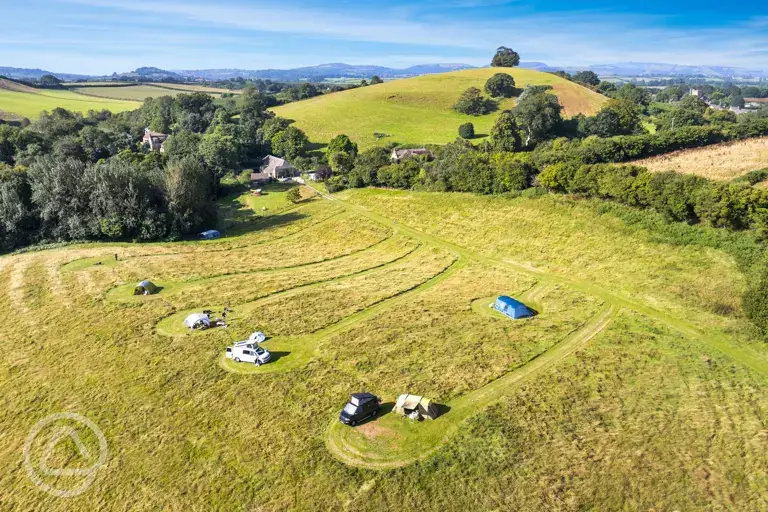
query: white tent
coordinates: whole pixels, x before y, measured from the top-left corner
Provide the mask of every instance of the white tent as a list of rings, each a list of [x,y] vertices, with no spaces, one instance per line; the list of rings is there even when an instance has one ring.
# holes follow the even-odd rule
[[[210,327],[210,318],[205,314],[199,313],[195,313],[190,315],[185,319],[184,323],[187,328],[194,329],[199,329],[206,328]]]
[[[266,339],[266,337],[264,333],[260,332],[253,332],[249,337],[249,341],[251,341],[257,343],[263,343]]]
[[[438,415],[438,410],[436,405],[430,399],[419,396],[407,394],[402,394],[398,399],[393,409],[393,413],[408,416],[415,412],[417,413],[419,417],[429,419],[435,419]]]

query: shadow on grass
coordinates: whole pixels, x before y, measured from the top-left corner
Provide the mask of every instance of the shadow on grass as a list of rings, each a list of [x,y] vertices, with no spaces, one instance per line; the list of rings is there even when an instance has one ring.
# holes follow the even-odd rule
[[[482,139],[483,138],[489,137],[489,134],[483,133],[475,133],[474,135],[470,140]]]
[[[278,362],[279,360],[288,356],[292,353],[288,351],[270,351],[270,361],[266,364],[270,364]]]

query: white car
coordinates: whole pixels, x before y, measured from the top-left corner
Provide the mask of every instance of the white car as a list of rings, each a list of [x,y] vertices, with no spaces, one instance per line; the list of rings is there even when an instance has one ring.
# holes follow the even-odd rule
[[[259,366],[270,361],[271,357],[269,351],[255,344],[247,342],[240,342],[232,346],[226,348],[226,358],[232,359],[236,362],[246,362],[255,364]]]

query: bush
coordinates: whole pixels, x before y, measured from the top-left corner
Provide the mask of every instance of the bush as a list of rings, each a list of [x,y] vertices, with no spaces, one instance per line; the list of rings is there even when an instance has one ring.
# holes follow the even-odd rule
[[[485,84],[484,89],[486,93],[493,97],[498,97],[509,98],[514,96],[516,91],[516,85],[514,79],[511,75],[504,73],[497,73],[490,78],[489,78]]]
[[[469,122],[463,124],[459,126],[458,132],[460,137],[464,139],[471,139],[475,136],[475,132],[473,123]]]
[[[757,278],[752,281],[748,289],[742,297],[742,302],[745,314],[755,325],[765,332],[768,332],[768,269],[764,268],[758,274]]]
[[[482,92],[478,88],[470,87],[462,93],[457,102],[453,107],[456,111],[464,114],[477,116],[486,114],[492,112],[496,105],[492,100],[487,99],[482,96]]]
[[[298,186],[296,187],[290,188],[286,194],[286,198],[293,204],[299,203],[302,199],[300,188]]]

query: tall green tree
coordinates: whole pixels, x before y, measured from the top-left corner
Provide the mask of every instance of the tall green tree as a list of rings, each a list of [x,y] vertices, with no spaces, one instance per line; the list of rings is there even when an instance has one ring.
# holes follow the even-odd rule
[[[555,135],[562,124],[561,112],[562,108],[558,101],[557,97],[546,92],[523,93],[512,111],[515,120],[525,136],[524,146],[529,147]]]
[[[199,155],[209,168],[215,172],[219,178],[235,167],[238,161],[238,147],[235,137],[228,135],[217,129],[215,132],[203,135],[200,141],[198,148]]]
[[[597,74],[592,71],[583,71],[575,73],[572,77],[572,80],[579,83],[586,85],[595,87],[600,84],[600,80]]]
[[[171,161],[165,169],[164,186],[168,203],[168,209],[171,216],[171,231],[178,235],[190,233],[212,226],[216,219],[216,209],[214,201],[215,194],[214,177],[211,172],[207,170],[198,159],[187,157]]]
[[[496,120],[490,134],[493,148],[497,151],[505,151],[510,152],[519,151],[521,147],[520,127],[518,125],[514,114],[510,111],[503,111]]]
[[[497,50],[491,62],[491,67],[514,67],[519,65],[520,61],[520,57],[518,53],[510,48],[501,45]]]
[[[334,153],[341,152],[350,154],[354,156],[358,154],[358,147],[356,143],[352,142],[348,136],[343,133],[332,138],[327,147],[327,153]]]
[[[304,132],[293,126],[289,126],[283,130],[278,132],[272,137],[271,142],[272,151],[275,155],[289,159],[289,160],[300,156],[303,156],[309,143],[309,140]]]

